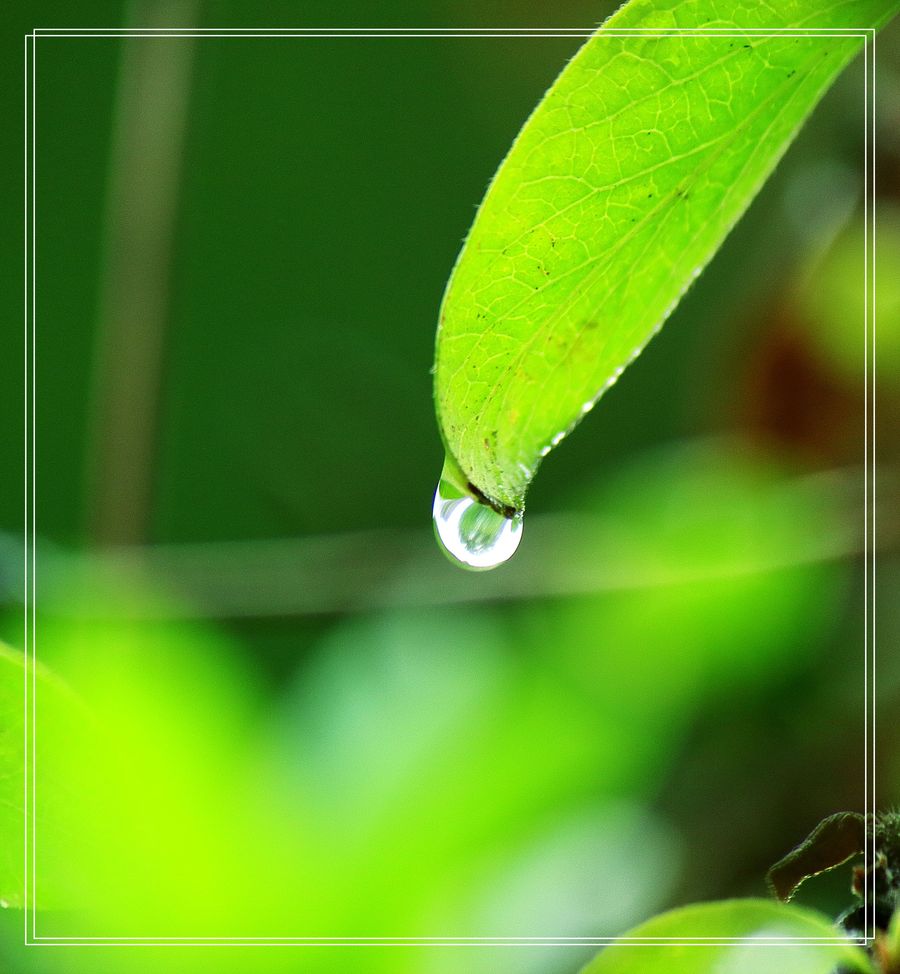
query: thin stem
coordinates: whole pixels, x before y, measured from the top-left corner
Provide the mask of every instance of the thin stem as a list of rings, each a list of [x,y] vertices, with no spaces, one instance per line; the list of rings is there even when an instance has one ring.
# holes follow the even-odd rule
[[[148,537],[164,348],[169,316],[169,293],[172,249],[194,42],[190,37],[121,39],[122,54],[111,159],[104,265],[101,274],[100,301],[93,383],[93,413],[87,464],[89,536],[99,544],[137,543]],[[167,23],[176,16],[181,25],[193,23],[194,4],[149,1],[132,4],[130,23]]]
[[[854,492],[860,472],[851,469],[786,481],[775,489],[813,513],[835,501],[841,514],[826,529],[810,515],[809,531],[801,531],[787,544],[735,552],[703,566],[656,557],[639,530],[620,518],[593,514],[542,515],[529,519],[527,543],[508,564],[495,572],[474,576],[450,566],[437,552],[430,530],[371,531],[271,540],[149,546],[124,546],[85,556],[42,549],[44,611],[65,615],[124,614],[142,618],[286,618],[400,607],[451,605],[643,590],[665,586],[755,576],[798,566],[834,562],[860,555],[863,540],[854,529],[854,514],[862,503]],[[878,540],[879,550],[893,549],[900,535],[899,526],[883,517]]]

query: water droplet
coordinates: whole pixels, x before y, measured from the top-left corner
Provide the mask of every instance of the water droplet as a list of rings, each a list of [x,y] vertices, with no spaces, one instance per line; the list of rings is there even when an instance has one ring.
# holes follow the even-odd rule
[[[475,571],[493,569],[509,559],[517,549],[522,536],[523,520],[521,515],[508,518],[463,491],[445,476],[446,467],[434,496],[433,515],[436,534],[445,552],[462,567]]]

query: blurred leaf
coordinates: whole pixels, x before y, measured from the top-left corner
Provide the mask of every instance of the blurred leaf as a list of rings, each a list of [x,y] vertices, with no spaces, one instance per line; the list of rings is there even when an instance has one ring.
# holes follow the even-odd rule
[[[878,948],[883,967],[888,971],[900,967],[900,911],[896,911],[892,916],[887,933],[880,943]]]
[[[900,371],[900,276],[891,271],[900,265],[900,206],[888,200],[879,200],[874,228],[874,241],[868,236],[873,229],[863,217],[856,218],[840,233],[800,287],[797,298],[810,334],[820,354],[839,375],[861,384],[865,375],[865,347],[862,337],[866,295],[861,283],[865,280],[868,247],[872,247],[877,261],[872,303],[877,312],[876,354],[873,363],[879,383],[896,384]]]
[[[676,873],[678,847],[673,832],[639,803],[608,801],[571,813],[559,812],[531,843],[515,848],[510,855],[491,864],[496,875],[482,879],[483,892],[477,888],[469,890],[472,912],[459,927],[477,935],[492,936],[502,930],[504,936],[584,936],[586,932],[614,934],[666,902]]]
[[[638,773],[631,787],[647,790],[676,754],[686,728],[706,701],[721,702],[731,696],[746,703],[764,687],[766,693],[807,664],[843,610],[849,570],[845,563],[827,560],[828,546],[852,530],[857,509],[843,479],[822,475],[788,482],[777,465],[757,456],[744,441],[711,440],[679,444],[644,454],[612,475],[600,490],[592,484],[579,490],[582,532],[570,542],[580,564],[588,563],[588,553],[614,577],[623,578],[621,588],[570,599],[523,604],[519,610],[523,643],[545,647],[559,673],[567,672],[574,692],[591,698],[607,740],[618,740],[629,760],[618,765],[625,774]],[[590,512],[604,511],[603,531],[593,531]],[[630,588],[624,581],[635,576],[648,581],[642,588]],[[550,557],[563,563],[562,551]]]
[[[774,893],[782,901],[789,901],[796,890],[805,880],[838,866],[865,850],[866,830],[865,817],[858,813],[838,813],[823,820],[805,840],[773,866],[767,874],[767,882]]]
[[[331,900],[342,930],[395,929],[415,935],[470,936],[531,935],[537,932],[584,934],[600,922],[613,933],[660,902],[674,877],[678,851],[668,830],[640,805],[614,797],[621,766],[642,758],[623,747],[588,700],[561,685],[555,665],[516,648],[487,612],[455,609],[392,613],[340,625],[327,637],[277,727],[273,779],[266,791],[279,806],[311,809],[309,821],[321,854],[323,877],[315,879],[319,902]],[[607,872],[629,870],[628,895],[601,880]],[[298,835],[284,852],[299,861],[293,851]]]
[[[583,974],[738,974],[757,974],[761,971],[777,969],[780,974],[831,974],[838,965],[849,971],[871,972],[873,968],[863,952],[850,944],[807,944],[769,948],[769,942],[783,938],[799,939],[840,938],[839,932],[824,915],[769,901],[747,899],[695,905],[671,911],[654,918],[629,932],[626,936],[660,940],[671,938],[681,941],[703,938],[720,938],[745,941],[738,944],[705,943],[701,946],[675,943],[652,943],[647,945],[615,944],[605,949],[583,969]],[[770,954],[777,949],[777,962]]]
[[[8,905],[20,907],[24,905],[24,851],[21,841],[14,841],[14,837],[23,835],[24,823],[24,685],[25,657],[0,645],[0,835],[6,837],[0,847],[0,898]]]
[[[790,35],[614,35],[612,29],[677,30],[694,27],[783,30],[794,27],[857,28],[883,22],[896,7],[894,0],[867,0],[823,7],[813,0],[795,0],[730,16],[711,0],[632,0],[591,38],[559,77],[518,136],[485,197],[450,280],[441,310],[437,339],[435,393],[439,425],[461,487],[467,482],[500,509],[520,508],[542,457],[572,428],[650,339],[751,201],[813,107],[862,44],[858,38]]]
[[[0,837],[0,906],[25,907],[25,897],[23,840],[25,823],[24,791],[25,783],[24,725],[25,703],[24,699],[26,672],[32,676],[24,655],[0,644]],[[87,715],[83,707],[66,685],[45,667],[38,665],[34,671],[35,681],[32,700],[39,700],[45,734],[50,746],[74,745],[73,731],[87,722]],[[56,840],[60,825],[60,811],[68,805],[69,797],[65,785],[52,770],[42,775],[40,797],[36,805],[38,830],[48,845]],[[60,897],[59,885],[52,881],[41,884],[37,896],[37,906],[58,905]]]
[[[356,936],[363,933],[423,936],[528,934],[545,922],[581,935],[600,922],[612,933],[660,906],[676,874],[679,847],[669,829],[640,804],[615,795],[616,766],[633,761],[631,752],[603,734],[603,723],[589,702],[568,692],[550,663],[519,652],[490,612],[464,610],[393,613],[345,621],[328,633],[281,709],[281,718],[270,725],[268,708],[256,712],[253,673],[241,666],[227,637],[201,625],[103,615],[103,599],[94,589],[93,615],[74,619],[44,617],[40,624],[44,652],[90,704],[97,730],[71,743],[48,733],[48,709],[39,707],[38,740],[48,739],[40,760],[39,799],[43,802],[48,768],[59,774],[71,799],[55,816],[69,843],[47,845],[42,823],[38,879],[61,883],[77,913],[40,916],[44,935],[245,935]],[[138,609],[143,598],[162,608],[163,598],[122,575],[106,594]],[[597,877],[625,870],[630,875],[627,895]]]
[[[71,592],[81,594],[85,615],[75,620],[38,616],[39,653],[84,702],[91,719],[73,730],[61,723],[50,695],[38,686],[36,714],[36,800],[39,818],[34,879],[39,894],[48,887],[59,890],[58,904],[68,912],[40,917],[45,935],[194,935],[254,920],[244,895],[258,867],[257,822],[249,817],[245,749],[256,686],[253,672],[242,665],[229,638],[208,627],[160,619],[132,621],[125,608],[151,602],[161,612],[168,599],[145,585],[139,574],[93,579],[89,585],[75,573]]]

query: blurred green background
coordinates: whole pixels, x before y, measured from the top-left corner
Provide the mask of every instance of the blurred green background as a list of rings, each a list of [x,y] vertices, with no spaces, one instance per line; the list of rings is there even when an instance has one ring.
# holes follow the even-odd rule
[[[765,895],[764,871],[828,813],[864,806],[864,559],[863,64],[856,63],[830,92],[754,205],[659,335],[587,421],[548,460],[533,486],[523,546],[511,564],[489,575],[465,575],[441,558],[428,521],[442,456],[430,394],[434,327],[442,288],[487,182],[528,112],[579,44],[577,37],[462,39],[98,39],[37,41],[36,154],[38,654],[52,672],[38,687],[38,935],[52,937],[611,937],[667,906],[734,895]],[[0,492],[0,637],[22,649],[22,130],[22,35],[34,26],[593,26],[613,8],[578,2],[554,9],[500,3],[362,4],[93,2],[4,6],[4,168],[3,296],[8,312],[0,381],[7,488]],[[574,971],[591,948],[496,950],[263,948],[195,954],[166,948],[22,950],[22,904],[0,902],[0,964],[4,971],[273,970],[323,969]],[[878,38],[878,494],[888,500],[896,482],[900,404],[900,29]],[[900,667],[892,650],[900,631],[896,511],[878,508],[878,804],[896,803],[900,778]],[[804,887],[800,900],[834,915],[849,904],[849,876],[842,871]],[[19,811],[5,810],[3,844],[19,853]]]

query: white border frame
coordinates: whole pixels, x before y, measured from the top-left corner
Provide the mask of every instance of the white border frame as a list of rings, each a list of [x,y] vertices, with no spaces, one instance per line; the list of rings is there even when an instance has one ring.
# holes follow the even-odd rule
[[[871,944],[871,938],[777,938],[745,939],[698,937],[689,939],[625,937],[211,937],[50,937],[37,934],[37,908],[28,906],[36,883],[36,700],[37,696],[36,615],[36,432],[35,428],[36,258],[34,221],[36,210],[36,43],[38,38],[133,37],[292,38],[449,38],[590,37],[597,28],[205,28],[35,28],[25,36],[25,153],[24,327],[25,341],[24,616],[25,620],[24,735],[25,773],[24,800],[24,945],[31,946],[336,946],[600,947],[615,943],[633,946],[715,946],[802,947],[820,944]],[[605,36],[669,36],[683,34],[698,36],[819,36],[863,39],[864,64],[865,138],[864,163],[865,272],[864,291],[865,347],[864,486],[864,807],[866,815],[875,809],[875,341],[875,72],[876,62],[875,29],[787,28],[737,30],[733,28],[604,28]],[[865,890],[864,909],[868,918],[874,895],[874,874]],[[867,853],[874,858],[874,836]]]

